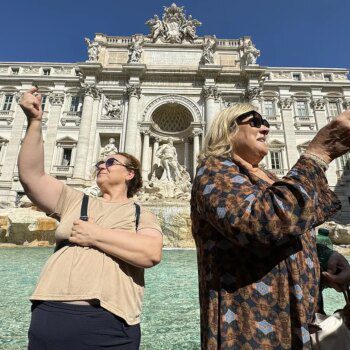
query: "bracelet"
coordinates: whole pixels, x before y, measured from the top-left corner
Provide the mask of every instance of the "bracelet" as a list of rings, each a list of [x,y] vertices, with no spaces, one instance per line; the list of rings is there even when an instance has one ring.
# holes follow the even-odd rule
[[[328,170],[329,166],[326,161],[323,160],[323,159],[316,155],[308,151],[305,151],[303,154],[304,157],[307,158],[314,160],[322,169],[325,173],[326,170]]]

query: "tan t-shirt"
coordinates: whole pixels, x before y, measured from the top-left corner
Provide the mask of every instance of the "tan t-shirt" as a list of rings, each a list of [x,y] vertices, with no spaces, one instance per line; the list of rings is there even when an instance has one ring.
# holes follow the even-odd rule
[[[37,300],[65,301],[98,299],[102,307],[122,318],[130,325],[139,324],[144,290],[144,269],[133,266],[119,259],[94,248],[76,246],[65,246],[50,256],[42,271],[37,285],[30,299]],[[134,200],[129,200],[123,203],[109,202],[101,198],[95,198],[89,197],[88,216],[94,219],[95,223],[103,227],[111,229],[116,228],[130,230],[130,235],[136,235],[135,229],[136,225]],[[56,232],[56,240],[69,239],[74,220],[79,219],[83,193],[65,185],[55,211],[62,218]],[[161,231],[157,217],[142,206],[138,229],[151,228]]]

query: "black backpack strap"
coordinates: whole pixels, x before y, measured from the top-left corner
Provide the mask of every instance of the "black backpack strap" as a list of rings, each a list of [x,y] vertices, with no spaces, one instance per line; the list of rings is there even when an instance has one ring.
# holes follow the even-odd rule
[[[80,220],[87,221],[88,221],[88,216],[87,212],[88,206],[89,196],[85,194],[83,196],[81,207],[80,218]],[[68,241],[70,240],[63,240],[56,244],[54,251],[55,252],[66,246],[70,245],[72,244]]]
[[[141,209],[139,204],[135,203],[134,202],[135,210],[135,217],[136,225],[135,223],[136,231],[137,231],[139,224],[140,217],[140,213]]]
[[[80,219],[80,220],[87,221],[88,221],[88,213],[87,213],[89,197],[86,193],[85,195],[84,193],[81,206]]]

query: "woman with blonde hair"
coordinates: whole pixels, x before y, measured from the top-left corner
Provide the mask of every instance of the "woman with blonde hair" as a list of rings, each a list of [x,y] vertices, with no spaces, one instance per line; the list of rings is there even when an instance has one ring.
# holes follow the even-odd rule
[[[235,104],[220,112],[216,117],[207,133],[193,185],[191,203],[192,231],[197,247],[201,317],[201,349],[310,349],[310,337],[308,326],[313,320],[319,294],[320,270],[317,254],[314,228],[332,216],[340,207],[340,202],[328,186],[325,174],[330,161],[348,151],[350,147],[350,111],[346,111],[318,132],[305,152],[284,178],[279,179],[271,173],[259,168],[259,164],[268,151],[267,138],[269,131],[269,124],[251,104]],[[345,258],[337,253],[333,253],[328,262],[328,271],[323,273],[329,283],[339,289],[350,280],[350,268]]]

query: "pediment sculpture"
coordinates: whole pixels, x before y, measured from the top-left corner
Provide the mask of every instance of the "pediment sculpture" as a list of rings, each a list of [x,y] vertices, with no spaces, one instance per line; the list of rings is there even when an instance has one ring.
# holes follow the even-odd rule
[[[195,19],[190,15],[186,18],[185,14],[184,7],[179,7],[174,3],[169,7],[164,7],[164,13],[161,21],[157,15],[156,15],[145,23],[150,27],[151,32],[149,36],[154,42],[159,38],[164,42],[173,43],[181,43],[185,40],[192,42],[198,37],[196,33],[196,28],[202,23]]]

